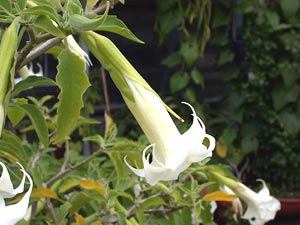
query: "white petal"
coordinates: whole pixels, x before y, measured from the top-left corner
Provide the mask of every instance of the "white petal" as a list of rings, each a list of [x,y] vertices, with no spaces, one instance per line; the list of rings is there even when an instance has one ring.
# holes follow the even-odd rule
[[[25,176],[23,173],[23,177],[21,183],[18,188],[14,189],[11,180],[10,176],[6,167],[1,161],[0,164],[2,167],[2,174],[0,178],[0,194],[4,199],[13,197],[17,194],[23,192],[23,188],[25,180]]]
[[[29,200],[32,190],[33,186],[33,182],[31,178],[26,171],[22,168],[21,170],[25,175],[28,179],[30,183],[30,186],[28,190],[21,200],[18,203],[10,205],[5,207],[1,207],[0,210],[0,224],[3,225],[14,225],[23,218],[26,214],[28,208]]]

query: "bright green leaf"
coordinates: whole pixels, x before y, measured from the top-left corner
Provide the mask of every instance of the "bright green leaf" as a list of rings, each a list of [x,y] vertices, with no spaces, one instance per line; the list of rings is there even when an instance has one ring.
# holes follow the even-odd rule
[[[23,15],[30,15],[28,16],[37,15],[41,15],[48,16],[53,20],[57,22],[59,21],[59,16],[57,12],[53,7],[45,5],[40,5],[42,6],[35,6],[27,9],[23,11],[22,12]]]
[[[9,12],[13,11],[12,10],[11,1],[9,0],[1,0],[0,3],[0,8],[1,8]]]
[[[74,53],[66,49],[62,51],[58,58],[59,62],[57,69],[58,73],[56,77],[57,83],[60,87],[59,102],[57,114],[58,114],[57,123],[57,127],[55,136],[53,140],[56,142],[61,142],[67,140],[75,127],[80,116],[80,111],[83,106],[83,102],[82,97],[84,93],[90,85],[88,78],[85,72],[85,62]]]
[[[37,17],[34,22],[33,25],[57,37],[63,38],[67,38],[66,37],[65,33],[61,31],[58,27],[54,25],[52,21],[49,17],[44,15],[41,15]]]
[[[106,31],[118,34],[133,41],[140,43],[145,43],[142,41],[133,34],[124,23],[124,22],[116,17],[117,16],[108,15],[102,25],[97,28],[96,30],[102,31]]]
[[[10,103],[10,106],[8,109],[7,115],[9,119],[12,123],[13,126],[15,126],[22,120],[25,115],[25,112],[21,109],[17,107],[11,107],[13,105],[18,105],[27,104],[28,100],[23,98],[18,98],[17,100],[16,98],[14,103]]]

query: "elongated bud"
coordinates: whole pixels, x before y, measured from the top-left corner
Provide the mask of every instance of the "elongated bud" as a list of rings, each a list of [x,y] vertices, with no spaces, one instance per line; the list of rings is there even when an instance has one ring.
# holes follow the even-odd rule
[[[115,45],[107,38],[92,31],[85,31],[87,32],[82,32],[82,36],[85,43],[88,48],[101,63],[109,72],[114,82],[120,91],[123,96],[132,101],[134,101],[131,91],[125,79],[130,79],[136,82],[142,86],[146,89],[152,92],[160,98],[158,95],[135,69],[128,61]],[[168,111],[175,117],[183,122],[183,119],[179,116],[171,109],[163,103]]]
[[[18,31],[20,18],[18,16],[7,29],[4,33],[1,41],[0,48],[0,103],[0,136],[1,134],[5,119],[5,115],[6,101],[5,101],[9,85],[10,77],[14,59],[15,54],[17,50],[18,44]]]

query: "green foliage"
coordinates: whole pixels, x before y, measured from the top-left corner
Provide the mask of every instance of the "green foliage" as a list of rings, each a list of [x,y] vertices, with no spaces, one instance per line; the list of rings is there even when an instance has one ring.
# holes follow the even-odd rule
[[[299,103],[299,55],[300,51],[299,44],[299,31],[294,24],[299,24],[299,1],[288,1],[283,0],[270,2],[258,1],[243,1],[234,9],[232,5],[215,6],[216,13],[213,19],[213,31],[216,35],[212,39],[212,44],[222,50],[218,59],[219,67],[227,74],[226,81],[229,91],[228,99],[231,108],[227,116],[227,120],[223,130],[220,134],[219,142],[226,146],[219,144],[219,152],[226,151],[226,158],[242,170],[244,166],[249,167],[248,178],[249,182],[257,177],[261,178],[283,190],[297,190],[300,186],[300,180],[294,173],[300,162],[298,157],[300,148],[299,135],[300,118]],[[225,39],[221,33],[228,25],[231,19],[222,12],[228,10],[235,10],[234,12],[243,13],[243,24],[236,32],[235,41],[240,43],[238,51],[244,50],[244,58],[235,59],[232,49],[232,43]],[[278,180],[284,180],[284,183],[278,184]],[[224,23],[220,22],[222,17]]]
[[[0,161],[8,164],[18,161],[26,168],[33,180],[34,186],[30,201],[32,208],[30,221],[21,221],[17,224],[89,224],[93,225],[104,224],[196,224],[201,220],[208,224],[214,224],[209,202],[201,201],[207,188],[213,186],[215,182],[209,182],[203,171],[203,165],[196,165],[183,172],[177,181],[162,182],[154,186],[147,185],[144,179],[140,179],[129,170],[124,162],[124,157],[137,166],[142,166],[141,155],[148,142],[142,136],[138,142],[119,135],[117,125],[109,115],[105,112],[103,124],[91,117],[85,117],[88,113],[92,113],[94,104],[103,97],[87,91],[91,81],[95,92],[99,89],[98,77],[88,77],[86,73],[87,56],[79,46],[67,40],[68,35],[84,36],[88,48],[95,56],[107,61],[112,76],[127,72],[130,79],[137,79],[147,90],[152,90],[142,77],[133,75],[134,68],[123,68],[120,72],[118,62],[127,58],[120,58],[116,49],[106,45],[107,51],[99,50],[95,39],[89,39],[89,34],[97,32],[111,32],[137,42],[142,43],[116,15],[109,15],[110,6],[118,1],[86,1],[87,5],[78,0],[61,1],[57,0],[24,0],[8,1],[0,1],[0,25],[12,24],[2,34],[0,53],[1,73],[0,79],[1,105],[4,109],[1,115],[3,120],[8,119],[0,140]],[[203,88],[204,82],[202,75],[195,65],[202,54],[209,37],[210,1],[203,3],[197,1],[195,9],[191,3],[175,12],[183,15],[177,19],[178,14],[168,15],[171,11],[165,15],[176,19],[174,25],[161,21],[163,27],[168,27],[169,32],[182,22],[181,29],[184,40],[177,51],[164,62],[170,66],[184,65],[184,70],[180,71],[171,78],[171,92],[185,91],[189,97],[195,94],[187,87],[192,83]],[[54,79],[26,74],[22,75],[22,80],[14,85],[13,81],[20,70],[29,71],[27,64],[40,55],[53,53],[57,60],[57,73]],[[58,97],[55,92],[38,97],[33,90],[44,88],[49,87],[59,91]],[[201,33],[195,38],[191,34],[187,34],[189,25],[197,24],[197,30]],[[287,125],[292,123],[295,118],[283,114]],[[86,144],[90,147],[90,153],[84,153]],[[25,45],[18,45],[22,39],[26,39]],[[124,88],[122,81],[117,81],[117,85]],[[17,179],[17,173],[13,173],[13,180]],[[103,35],[99,35],[104,40],[110,42]],[[94,67],[97,75],[99,68]],[[291,130],[299,128],[291,126]]]
[[[162,64],[168,67],[172,71],[176,71],[170,76],[169,83],[169,88],[172,95],[172,99],[180,98],[181,100],[175,103],[181,115],[185,113],[178,104],[183,100],[192,104],[196,107],[197,111],[202,111],[201,104],[201,97],[199,94],[205,85],[203,75],[199,72],[199,68],[198,64],[203,56],[205,48],[210,38],[211,0],[203,1],[199,0],[195,1],[169,1],[157,1],[158,7],[158,13],[155,25],[155,29],[159,36],[160,43],[166,45],[172,41],[178,45],[175,49],[171,49],[168,56],[163,60]]]

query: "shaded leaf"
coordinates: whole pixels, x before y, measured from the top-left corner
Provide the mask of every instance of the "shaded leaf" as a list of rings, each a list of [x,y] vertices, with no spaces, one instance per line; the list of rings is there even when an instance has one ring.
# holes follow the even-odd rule
[[[21,104],[23,105],[16,106],[16,107],[23,109],[30,119],[37,135],[41,143],[46,147],[47,147],[49,142],[48,137],[48,130],[46,122],[42,114],[38,109],[36,106],[29,104]]]
[[[17,96],[18,94],[27,89],[37,86],[56,86],[56,82],[51,79],[46,77],[34,76],[28,76],[26,79],[22,80],[14,86],[14,88],[11,93],[11,98],[13,98]]]

